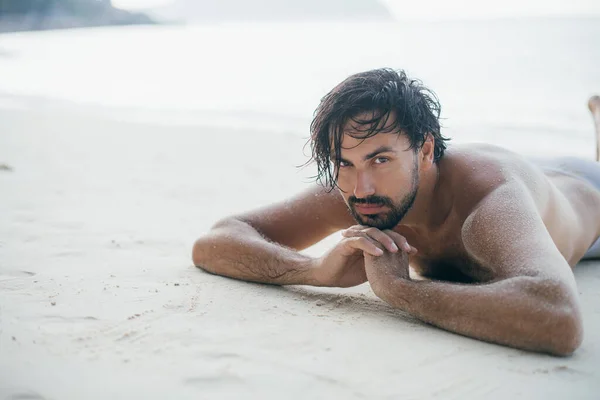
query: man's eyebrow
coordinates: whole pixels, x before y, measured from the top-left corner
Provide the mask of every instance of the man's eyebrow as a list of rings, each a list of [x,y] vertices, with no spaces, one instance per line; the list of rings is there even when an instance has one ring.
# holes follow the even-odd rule
[[[370,153],[364,156],[364,160],[366,161],[376,156],[381,153],[387,152],[391,152],[395,153],[395,149],[394,151],[390,146],[383,145],[378,148]],[[350,162],[341,157],[338,159],[343,162]],[[335,159],[335,155],[331,154],[329,159]]]
[[[364,159],[365,161],[370,159],[376,156],[381,153],[388,152],[396,152],[389,146],[382,145],[370,153],[364,156]]]

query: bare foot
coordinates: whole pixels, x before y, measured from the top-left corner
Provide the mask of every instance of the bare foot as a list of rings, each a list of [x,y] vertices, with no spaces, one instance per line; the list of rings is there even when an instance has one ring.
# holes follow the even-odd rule
[[[589,99],[588,103],[588,107],[592,113],[593,114],[595,115],[600,112],[600,96],[596,95],[594,95]]]
[[[591,97],[588,102],[588,106],[593,116],[594,120],[596,136],[596,161],[600,161],[600,96],[595,95]]]

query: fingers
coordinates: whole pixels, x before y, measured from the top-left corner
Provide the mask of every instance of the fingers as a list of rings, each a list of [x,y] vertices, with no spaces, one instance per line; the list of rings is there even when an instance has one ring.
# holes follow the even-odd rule
[[[356,250],[360,250],[364,253],[369,254],[375,256],[379,256],[383,254],[383,250],[376,245],[373,241],[365,237],[356,236],[344,239],[344,245],[352,252]]]
[[[356,225],[349,228],[342,232],[343,237],[365,236],[372,239],[377,242],[381,244],[384,248],[391,252],[396,252],[400,249],[398,247],[392,238],[383,232],[376,228],[359,225]]]
[[[397,252],[399,249],[398,245],[395,242],[389,235],[380,230],[376,228],[366,228],[363,232],[367,235],[367,236],[380,243],[390,252]]]
[[[394,241],[399,248],[410,254],[415,254],[417,253],[417,249],[409,244],[406,238],[403,236],[392,230],[385,230],[384,233],[394,240]]]
[[[350,237],[367,237],[381,244],[387,250],[394,253],[400,249],[405,252],[411,254],[417,254],[417,249],[411,246],[407,241],[405,237],[392,230],[386,230],[382,231],[376,228],[360,225],[356,225],[342,231],[342,236],[349,238]]]

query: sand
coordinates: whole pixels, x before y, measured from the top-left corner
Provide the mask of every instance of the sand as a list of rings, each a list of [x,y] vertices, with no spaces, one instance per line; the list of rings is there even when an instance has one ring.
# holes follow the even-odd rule
[[[312,170],[295,168],[306,160],[302,150],[306,114],[286,131],[237,120],[237,111],[223,111],[217,121],[194,113],[194,122],[171,112],[154,121],[146,110],[143,118],[132,117],[132,111],[108,112],[99,105],[88,106],[26,93],[0,95],[0,331],[0,399],[153,399],[244,398],[277,399],[398,399],[449,398],[596,399],[600,390],[600,262],[581,263],[575,270],[584,315],[585,341],[572,357],[560,358],[526,352],[473,340],[428,326],[395,310],[374,296],[367,284],[351,289],[321,289],[306,287],[279,287],[242,282],[207,274],[191,265],[191,243],[221,217],[286,197],[305,187]],[[503,129],[513,133],[550,131],[552,140],[540,140],[539,153],[571,152],[592,157],[592,126],[582,97],[580,110],[575,104],[553,121],[526,120],[510,113],[514,104],[495,99],[501,108],[490,119],[504,117],[502,126],[486,121],[486,138],[523,151],[523,143],[493,134]],[[477,137],[476,121],[455,118],[451,129],[468,132],[456,141]],[[519,101],[547,117],[561,106],[532,103],[535,94]],[[454,92],[456,114],[470,113],[458,92]],[[317,255],[338,239],[335,235],[306,253]],[[565,120],[579,136],[565,135],[560,123]]]
[[[392,309],[374,296],[367,284],[348,290],[266,286],[213,276],[193,267],[188,257],[193,239],[207,230],[218,217],[294,192],[305,184],[291,161],[299,155],[283,135],[248,136],[248,132],[211,132],[214,151],[205,146],[197,128],[170,128],[70,116],[56,112],[0,111],[3,128],[2,152],[11,170],[1,171],[0,278],[1,331],[0,338],[0,394],[15,398],[78,399],[133,398],[230,398],[425,398],[506,397],[537,398],[595,398],[600,388],[598,368],[600,323],[600,262],[590,262],[577,267],[576,274],[584,312],[586,340],[572,358],[558,358],[513,350],[448,333],[423,324]]]

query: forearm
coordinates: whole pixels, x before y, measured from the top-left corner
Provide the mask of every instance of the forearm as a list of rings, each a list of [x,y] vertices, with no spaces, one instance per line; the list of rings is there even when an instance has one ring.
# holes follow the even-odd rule
[[[401,279],[395,281],[384,290],[380,290],[378,295],[393,306],[397,307],[426,322],[463,335],[518,348],[561,355],[571,354],[581,342],[582,334],[581,320],[574,293],[554,284],[530,277],[519,277],[483,285],[464,285],[431,281],[413,281]]]
[[[218,224],[205,236],[197,240],[194,245],[192,257],[195,265],[209,272],[238,279],[271,284],[288,285],[302,284],[307,285],[317,285],[313,275],[313,259],[303,255],[293,250],[268,241],[249,225],[240,221],[231,220],[224,223]]]

